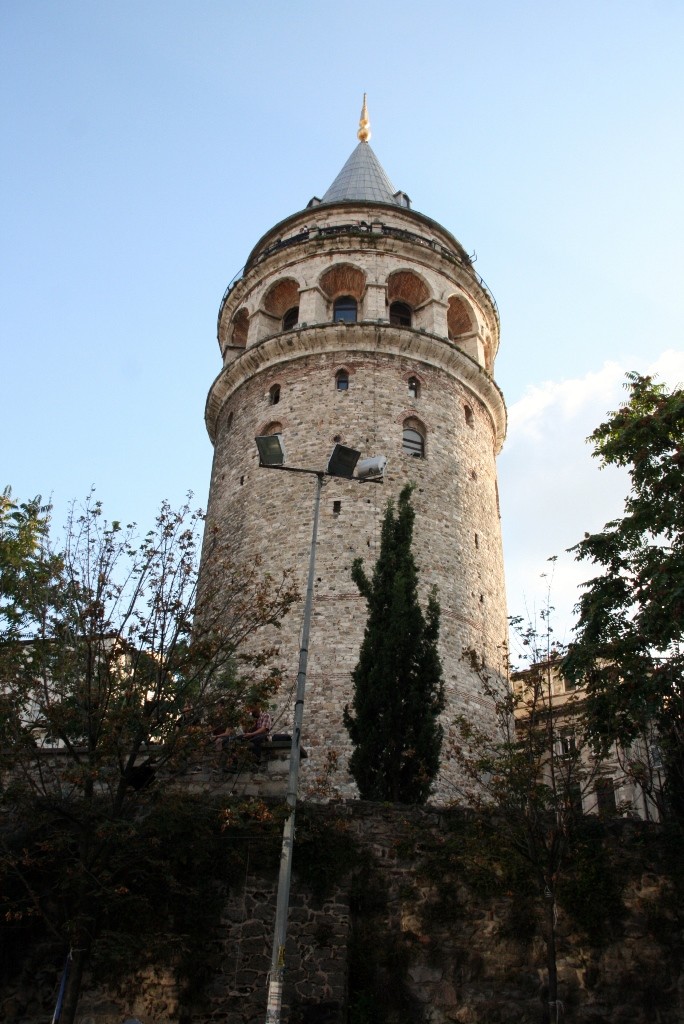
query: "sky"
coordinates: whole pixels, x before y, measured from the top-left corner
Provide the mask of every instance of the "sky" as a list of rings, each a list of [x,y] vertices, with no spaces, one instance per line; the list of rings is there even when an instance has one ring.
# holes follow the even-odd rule
[[[557,636],[569,640],[578,585],[592,573],[566,550],[620,512],[629,481],[617,471],[600,470],[584,438],[623,400],[626,371],[654,372],[670,387],[684,382],[684,138],[684,6],[680,0],[467,0],[348,0],[344,3],[207,0],[4,0],[0,7],[0,196],[0,392],[3,414],[0,478],[20,500],[39,493],[53,501],[57,520],[94,485],[109,517],[149,526],[163,497],[178,505],[188,491],[206,504],[212,452],[203,421],[207,389],[220,368],[215,321],[223,292],[262,233],[327,189],[354,147],[363,91],[368,93],[373,149],[396,188],[408,193],[415,209],[444,224],[472,254],[500,309],[502,338],[495,373],[508,405],[510,430],[498,464],[509,611],[534,619],[550,599]]]

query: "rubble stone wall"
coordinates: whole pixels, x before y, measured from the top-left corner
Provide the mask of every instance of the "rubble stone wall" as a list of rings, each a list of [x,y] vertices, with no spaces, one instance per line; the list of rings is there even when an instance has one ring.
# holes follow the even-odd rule
[[[520,903],[525,894],[488,891],[430,859],[453,832],[454,818],[438,810],[383,806],[355,801],[318,807],[324,835],[326,825],[351,840],[356,851],[352,868],[317,896],[297,872],[297,847],[287,945],[283,1021],[294,1024],[478,1024],[538,1024],[547,1020],[545,951],[538,928],[525,928]],[[618,868],[624,875],[624,918],[592,944],[561,907],[558,916],[558,967],[564,1022],[591,1024],[677,1024],[684,1019],[684,936],[681,905],[672,879],[659,863],[656,827],[637,822],[619,822],[605,832]],[[221,920],[213,939],[212,979],[192,1005],[181,1004],[171,971],[152,968],[125,982],[116,992],[86,991],[79,1007],[78,1024],[121,1024],[129,1016],[148,1024],[264,1024],[275,903],[275,872],[248,868],[242,883],[224,896]],[[14,989],[3,994],[2,1018],[12,1024],[39,1024],[50,1004],[50,994]],[[332,847],[323,845],[319,856],[329,858]]]

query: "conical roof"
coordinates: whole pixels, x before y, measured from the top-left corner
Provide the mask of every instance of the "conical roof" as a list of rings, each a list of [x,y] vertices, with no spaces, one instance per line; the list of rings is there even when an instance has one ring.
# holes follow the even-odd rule
[[[401,205],[395,197],[396,191],[367,141],[360,141],[321,200],[321,204],[349,201],[369,201]]]

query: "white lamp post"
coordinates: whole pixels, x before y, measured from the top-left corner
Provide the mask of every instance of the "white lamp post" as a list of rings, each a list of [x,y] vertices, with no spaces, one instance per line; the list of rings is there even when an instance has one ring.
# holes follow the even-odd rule
[[[359,462],[360,452],[336,443],[325,471],[285,466],[285,450],[281,434],[256,437],[261,467],[308,474],[316,477],[313,525],[309,559],[307,586],[300,649],[287,794],[286,800],[289,812],[284,825],[277,895],[276,914],[267,1001],[266,1024],[280,1024],[282,1003],[286,940],[299,769],[301,738],[315,572],[315,560],[321,492],[325,475],[367,482],[382,482],[387,460],[383,455]]]

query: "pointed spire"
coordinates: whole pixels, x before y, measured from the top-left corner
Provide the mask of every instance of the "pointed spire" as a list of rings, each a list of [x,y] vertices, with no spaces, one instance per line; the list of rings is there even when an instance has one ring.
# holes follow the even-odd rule
[[[363,95],[363,102],[359,125],[357,136],[361,142],[369,142],[371,137],[370,124],[367,107],[366,96],[366,92]]]
[[[368,141],[371,134],[365,92],[357,135],[360,141],[331,185],[320,200],[315,203],[328,204],[343,202],[377,202],[410,208],[410,199],[402,192],[397,192],[379,162]]]

